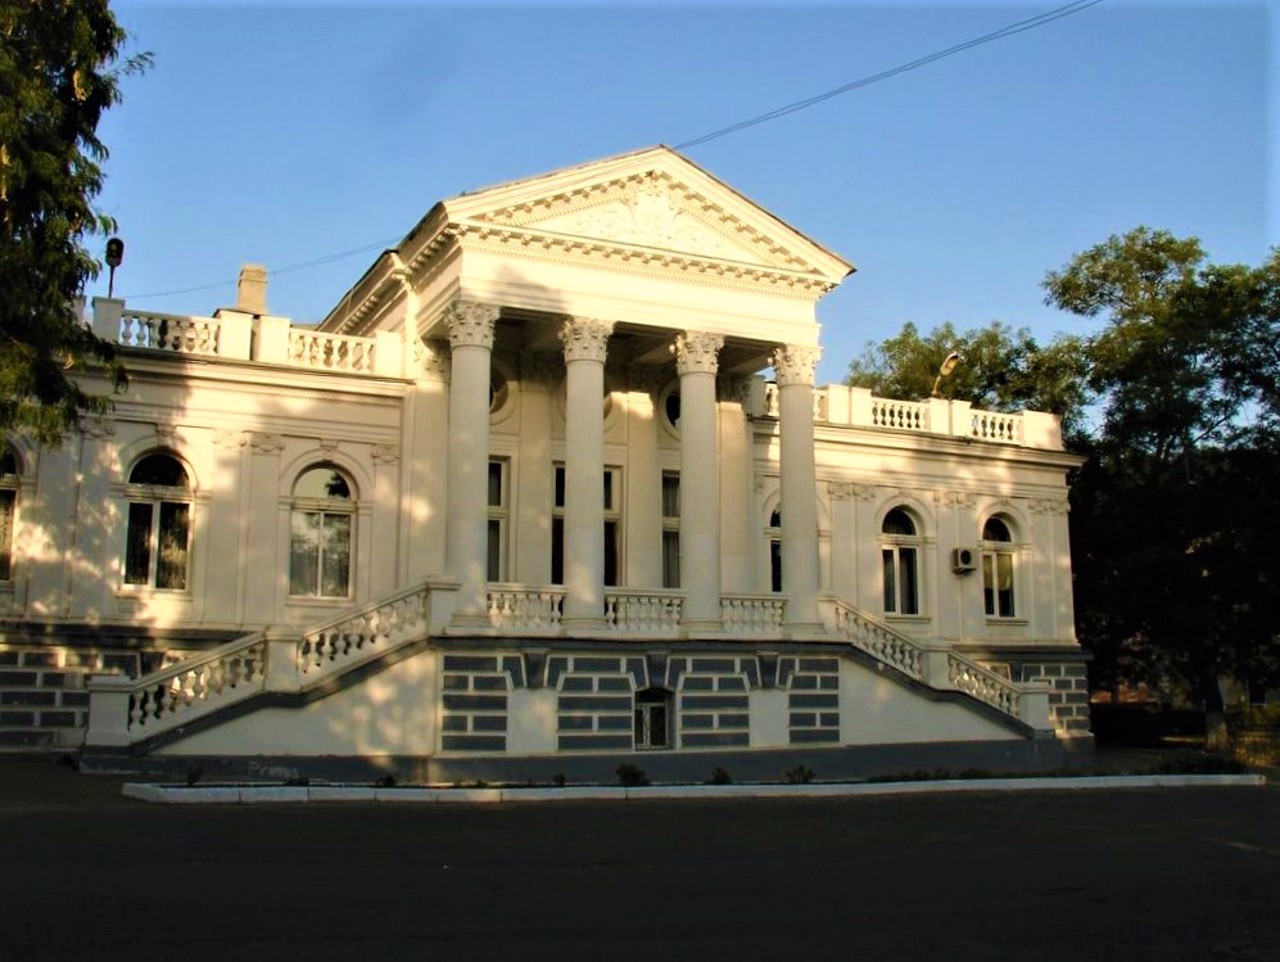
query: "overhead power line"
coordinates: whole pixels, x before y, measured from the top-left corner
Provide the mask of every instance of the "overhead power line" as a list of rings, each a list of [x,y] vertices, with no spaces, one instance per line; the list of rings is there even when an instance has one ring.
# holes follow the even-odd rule
[[[1033,29],[1080,12],[1103,1],[1101,0],[1076,0],[1071,3],[1039,15],[1011,24],[992,32],[932,53],[909,62],[848,83],[816,95],[788,104],[765,113],[727,126],[676,145],[676,149],[686,149],[808,108],[843,94],[890,78],[951,56],[971,48]]]
[[[816,95],[784,105],[767,112],[713,131],[675,145],[676,149],[687,149],[803,110],[844,94],[919,68],[975,47],[1034,29],[1083,11],[1104,0],[1075,0],[1070,3],[894,67],[850,82]],[[271,269],[270,273],[275,276],[320,266],[375,249],[385,248],[398,238],[390,239],[321,256],[306,261]],[[236,283],[234,279],[181,289],[128,295],[133,298],[163,297],[192,293],[229,286]]]

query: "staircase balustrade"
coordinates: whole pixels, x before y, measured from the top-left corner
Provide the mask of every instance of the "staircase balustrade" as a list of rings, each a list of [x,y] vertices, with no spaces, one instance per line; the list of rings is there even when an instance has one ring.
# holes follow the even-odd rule
[[[381,655],[403,641],[422,636],[428,629],[431,598],[430,585],[419,585],[340,617],[304,633],[298,645],[298,672],[310,675],[331,675],[341,672],[351,665]]]
[[[237,701],[263,690],[265,684],[267,644],[264,633],[260,632],[219,647],[137,680],[128,696],[127,728],[140,733],[139,737],[179,724],[215,708]]]

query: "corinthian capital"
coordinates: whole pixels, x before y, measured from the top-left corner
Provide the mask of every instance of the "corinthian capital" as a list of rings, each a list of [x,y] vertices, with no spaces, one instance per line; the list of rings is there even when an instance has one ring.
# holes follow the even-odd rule
[[[560,331],[560,337],[564,346],[565,361],[592,360],[603,363],[606,358],[608,338],[614,326],[614,322],[585,318],[567,318]]]
[[[776,348],[773,354],[773,365],[777,378],[777,382],[780,387],[792,385],[814,385],[816,366],[821,355],[821,349],[815,346],[784,345]]]
[[[723,336],[694,332],[687,332],[676,336],[670,350],[676,356],[678,374],[706,373],[715,374],[718,367],[718,353],[724,342]]]
[[[498,307],[492,305],[465,301],[455,301],[446,309],[445,320],[451,346],[455,348],[462,346],[477,346],[492,350],[494,335],[494,326],[500,312]]]

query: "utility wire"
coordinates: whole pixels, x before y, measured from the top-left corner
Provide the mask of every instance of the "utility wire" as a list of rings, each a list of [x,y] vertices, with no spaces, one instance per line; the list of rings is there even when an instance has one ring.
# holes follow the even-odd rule
[[[969,49],[1027,31],[1081,12],[1102,2],[1102,0],[1073,0],[1073,2],[1046,12],[1008,25],[999,29],[869,76],[858,79],[816,95],[788,104],[675,145],[680,150],[698,146],[733,133],[803,110],[841,95],[919,68]],[[385,248],[398,238],[390,239],[326,255],[271,270],[272,277],[327,264],[374,249]],[[127,295],[132,298],[165,297],[216,289],[237,283],[235,279],[176,290]]]
[[[1076,0],[1069,4],[930,54],[912,61],[848,83],[811,97],[788,104],[752,118],[738,122],[676,145],[676,149],[684,149],[700,145],[738,131],[752,127],[802,110],[843,94],[918,68],[974,47],[1030,30],[1051,22],[1081,12],[1103,0]]]
[[[385,240],[330,254],[278,268],[270,268],[270,276],[276,276],[330,263],[361,253],[376,249],[384,249],[400,238],[394,237]],[[237,283],[237,279],[223,281],[175,290],[126,295],[126,299],[171,296],[197,292],[229,286]]]

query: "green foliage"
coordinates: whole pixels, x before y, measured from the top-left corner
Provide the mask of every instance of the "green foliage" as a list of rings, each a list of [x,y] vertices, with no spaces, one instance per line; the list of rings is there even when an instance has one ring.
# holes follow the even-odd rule
[[[1095,682],[1150,679],[1169,671],[1180,676],[1204,704],[1210,741],[1221,745],[1226,737],[1218,679],[1223,674],[1275,681],[1279,665],[1276,540],[1280,533],[1280,445],[1276,445],[1276,380],[1280,373],[1276,344],[1280,272],[1275,253],[1263,268],[1209,265],[1198,241],[1140,227],[1085,251],[1045,279],[1048,303],[1084,316],[1106,316],[1106,325],[1084,345],[1089,385],[1101,410],[1101,424],[1088,446],[1091,459],[1073,484],[1071,517],[1079,635],[1095,654]]]
[[[625,763],[616,768],[616,773],[622,786],[629,787],[637,787],[646,786],[650,784],[645,772],[634,765]]]
[[[113,231],[114,223],[91,206],[104,181],[100,165],[108,153],[96,133],[103,112],[120,100],[119,77],[145,67],[146,56],[119,60],[126,35],[103,0],[32,0],[0,4],[0,277],[4,277],[4,296],[0,301],[0,428],[19,427],[45,442],[56,443],[83,413],[100,414],[110,409],[110,398],[84,392],[71,377],[75,372],[101,365],[116,388],[124,386],[124,372],[111,346],[97,339],[84,323],[74,302],[100,268],[85,246],[87,239]]]
[[[812,782],[815,777],[815,772],[803,765],[799,765],[785,773],[785,779],[788,784],[807,784]]]
[[[716,767],[712,772],[709,780],[709,784],[716,785],[725,785],[732,784],[732,778],[729,772],[722,767]]]
[[[1078,338],[1061,337],[1042,349],[1025,328],[1015,330],[998,322],[961,333],[948,322],[924,335],[909,321],[898,335],[879,344],[869,343],[861,356],[851,362],[846,384],[868,388],[882,397],[913,399],[929,397],[936,381],[940,397],[970,401],[976,408],[1011,412],[1026,409],[1047,411],[1061,415],[1067,433],[1075,429],[1085,406],[1082,346]],[[960,361],[949,375],[937,381],[941,363],[953,352],[960,354]]]

